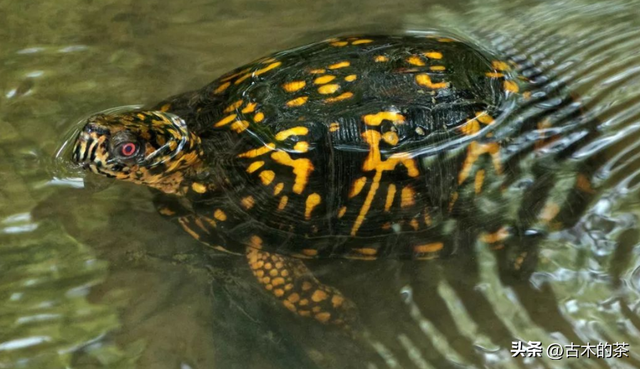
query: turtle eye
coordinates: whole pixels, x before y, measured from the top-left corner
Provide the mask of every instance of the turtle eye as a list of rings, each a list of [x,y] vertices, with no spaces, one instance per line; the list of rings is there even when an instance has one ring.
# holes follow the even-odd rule
[[[128,142],[128,143],[121,144],[118,149],[118,152],[122,157],[129,158],[133,156],[137,153],[138,149],[138,145],[137,144],[132,142]]]

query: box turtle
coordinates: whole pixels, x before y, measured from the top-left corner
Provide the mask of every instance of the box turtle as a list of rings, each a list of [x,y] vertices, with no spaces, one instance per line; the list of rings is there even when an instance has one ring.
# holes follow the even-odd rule
[[[572,98],[558,88],[539,92],[516,57],[501,57],[461,39],[430,34],[418,35],[340,37],[276,53],[230,72],[198,90],[171,97],[153,107],[116,114],[99,114],[88,118],[75,143],[72,160],[94,173],[152,187],[157,193],[156,203],[160,213],[178,222],[194,238],[218,250],[244,254],[258,282],[293,313],[329,324],[345,324],[354,314],[353,304],[337,289],[321,282],[309,272],[302,259],[339,257],[364,260],[384,258],[432,259],[461,252],[480,241],[503,255],[504,267],[519,271],[536,260],[533,251],[538,240],[550,231],[573,225],[593,194],[591,165],[585,160],[567,160],[589,135],[565,118],[582,114],[579,108],[570,109]],[[525,105],[527,114],[518,113]]]

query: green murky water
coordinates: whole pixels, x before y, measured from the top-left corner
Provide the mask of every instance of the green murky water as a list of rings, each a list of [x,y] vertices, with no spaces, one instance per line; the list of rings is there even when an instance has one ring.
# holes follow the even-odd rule
[[[203,1],[190,4],[150,1],[63,1],[46,3],[0,1],[0,90],[0,368],[474,368],[640,368],[640,244],[637,231],[640,109],[640,4],[636,1],[595,2],[567,1],[550,3],[500,0],[443,2],[339,1]],[[259,290],[241,259],[223,255],[204,260],[199,252],[200,245],[155,213],[147,189],[123,183],[108,186],[93,179],[84,183],[63,161],[54,159],[68,132],[89,114],[116,106],[153,103],[167,96],[202,86],[225,71],[271,52],[343,33],[417,31],[435,28],[452,30],[490,48],[527,57],[538,66],[549,84],[564,83],[581,96],[580,104],[600,122],[600,137],[577,155],[605,152],[608,160],[599,172],[598,196],[577,227],[552,234],[541,246],[539,267],[528,281],[506,280],[497,273],[493,253],[480,249],[476,259],[462,256],[425,266],[410,262],[349,263],[341,260],[316,266],[319,277],[338,287],[358,304],[366,334],[356,336],[293,318]],[[509,351],[514,340],[568,343],[629,342],[629,359],[513,359]]]

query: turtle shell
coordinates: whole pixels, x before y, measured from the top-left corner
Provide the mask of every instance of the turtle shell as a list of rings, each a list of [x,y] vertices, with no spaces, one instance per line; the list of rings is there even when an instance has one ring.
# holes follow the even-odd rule
[[[526,80],[513,69],[515,65],[469,43],[449,37],[423,36],[365,36],[336,38],[274,54],[230,72],[201,89],[160,102],[156,109],[178,114],[201,139],[209,174],[194,184],[188,198],[194,211],[212,219],[217,211],[217,232],[225,241],[224,248],[233,249],[232,244],[249,245],[296,256],[343,256],[368,259],[384,256],[429,258],[452,252],[460,241],[483,237],[489,240],[502,240],[510,230],[536,223],[552,224],[563,203],[545,201],[547,194],[554,191],[553,181],[537,182],[533,164],[523,168],[517,159],[550,141],[542,134],[521,142],[516,156],[510,148],[515,138],[539,128],[543,117],[506,121],[506,113],[526,98]],[[520,178],[528,178],[533,186],[518,187]],[[577,185],[569,184],[562,193],[572,193]],[[533,216],[523,215],[522,208],[531,208]],[[216,188],[210,194],[205,188]]]

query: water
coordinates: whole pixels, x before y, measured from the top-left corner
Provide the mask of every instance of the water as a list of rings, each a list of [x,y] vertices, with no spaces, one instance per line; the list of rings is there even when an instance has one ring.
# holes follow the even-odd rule
[[[402,3],[379,1],[293,3],[286,1],[263,3],[244,0],[190,4],[117,0],[100,4],[74,1],[27,4],[5,1],[0,3],[2,94],[0,98],[0,293],[0,368],[234,368],[342,368],[443,368],[456,367],[527,368],[640,367],[639,316],[640,265],[638,231],[638,121],[640,117],[638,1],[615,1],[597,4],[579,0],[558,2],[492,1]],[[476,258],[458,257],[427,267],[411,262],[350,263],[343,261],[322,262],[313,270],[328,283],[337,286],[357,303],[366,333],[357,336],[296,320],[260,292],[240,258],[220,255],[209,261],[201,258],[200,245],[156,214],[146,188],[94,180],[84,183],[66,163],[53,160],[60,146],[83,117],[103,109],[155,102],[170,95],[200,87],[230,69],[274,51],[348,32],[423,31],[434,28],[451,30],[489,48],[525,56],[541,69],[541,85],[565,84],[580,97],[579,102],[599,123],[599,137],[575,155],[605,155],[607,160],[597,174],[598,195],[577,227],[552,234],[541,246],[539,267],[528,281],[511,280],[497,274],[493,253],[480,249]],[[509,350],[513,340],[551,342],[629,342],[630,359],[512,359]]]

